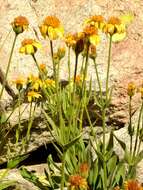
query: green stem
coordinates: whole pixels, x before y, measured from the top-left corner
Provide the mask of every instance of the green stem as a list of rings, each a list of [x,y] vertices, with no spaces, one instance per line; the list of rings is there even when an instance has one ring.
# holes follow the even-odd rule
[[[60,190],[64,190],[65,176],[64,170],[65,168],[65,163],[66,159],[65,161],[66,155],[66,150],[63,154],[62,161],[61,175],[61,185]]]
[[[21,113],[20,100],[20,92],[18,89],[18,127],[16,131],[16,145],[18,143],[19,139],[19,134],[21,126]]]
[[[106,111],[104,108],[102,111],[102,120],[103,134],[103,159],[104,157],[103,163],[104,177],[104,185],[103,183],[104,187],[104,190],[108,189],[107,188],[107,177],[106,162],[105,158],[106,152],[106,135],[105,137],[106,133]]]
[[[142,103],[139,115],[137,127],[136,136],[134,149],[133,153],[133,157],[134,159],[135,155],[137,147],[139,135],[140,125],[141,118],[143,109],[143,101]]]
[[[68,81],[69,79],[69,83],[70,85],[71,76],[71,72],[70,59],[70,46],[68,49],[68,71],[69,77]]]
[[[83,55],[82,62],[82,63],[80,71],[80,75],[84,74],[83,73],[84,63],[85,57]]]
[[[133,138],[132,129],[133,131],[132,126],[132,109],[131,104],[132,98],[130,95],[129,104],[129,128],[128,129],[130,137],[130,153],[132,156],[132,148],[133,142]]]
[[[29,142],[30,138],[31,127],[32,127],[34,116],[36,107],[36,103],[35,103],[33,111],[32,108],[32,101],[30,104],[30,109],[29,120],[27,132],[26,137],[26,141]]]
[[[7,67],[5,77],[3,82],[2,87],[0,94],[0,100],[1,98],[2,97],[5,86],[8,74],[10,67],[10,65],[13,53],[16,42],[17,36],[15,33],[15,35],[12,47],[10,54],[10,55]]]
[[[103,100],[102,93],[101,81],[100,80],[97,67],[96,60],[94,59],[93,61],[94,63],[96,75],[99,89],[101,100]]]
[[[107,68],[106,84],[106,102],[108,98],[109,84],[109,73],[110,69],[111,57],[112,41],[112,36],[110,36],[109,43],[109,47],[108,56],[108,60],[107,65],[108,63]]]

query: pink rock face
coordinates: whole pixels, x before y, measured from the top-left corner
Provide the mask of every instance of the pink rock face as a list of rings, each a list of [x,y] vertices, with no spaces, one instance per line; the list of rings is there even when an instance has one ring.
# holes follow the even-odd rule
[[[112,62],[111,66],[112,68],[111,73],[112,79],[110,84],[115,86],[113,94],[113,98],[112,102],[113,108],[111,118],[115,117],[119,121],[123,123],[127,123],[128,119],[128,99],[126,90],[129,82],[135,82],[138,86],[142,83],[143,77],[143,10],[143,0],[76,0],[32,0],[28,2],[16,0],[10,0],[8,1],[3,1],[0,6],[0,29],[1,27],[0,35],[2,42],[3,42],[6,35],[11,28],[10,23],[15,16],[22,15],[28,17],[32,27],[36,27],[43,18],[48,15],[55,15],[59,17],[62,21],[65,26],[65,31],[76,31],[82,23],[83,20],[90,15],[101,14],[107,18],[110,16],[131,12],[135,17],[132,24],[128,28],[127,34],[128,32],[127,38],[123,41],[119,43],[114,44],[112,50]],[[18,73],[21,69],[24,74],[31,69],[33,70],[33,64],[30,68],[30,58],[23,60],[25,59],[16,52],[13,58],[13,64],[11,68],[11,76],[13,76],[13,73],[17,73],[17,68],[19,68]],[[1,51],[1,60],[4,60],[3,68],[5,69],[5,64],[8,56],[4,53],[10,51],[11,38],[9,37],[6,44]],[[139,107],[140,103],[140,96],[138,93],[133,99],[133,112]],[[20,37],[20,41],[25,37],[25,34]],[[17,42],[17,50],[21,42]],[[33,34],[31,31],[30,38]],[[103,49],[105,47],[100,47]],[[43,57],[43,62],[45,60]],[[27,62],[29,63],[27,67]]]

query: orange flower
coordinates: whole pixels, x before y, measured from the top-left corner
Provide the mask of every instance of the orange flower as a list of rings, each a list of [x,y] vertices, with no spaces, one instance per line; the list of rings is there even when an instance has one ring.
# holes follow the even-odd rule
[[[50,40],[54,40],[58,38],[59,37],[63,37],[64,29],[62,25],[61,24],[60,20],[55,16],[47,16],[44,20],[41,26],[39,27],[41,34],[45,39],[47,35],[48,36]]]
[[[125,190],[143,190],[143,187],[137,182],[139,181],[133,180],[129,180],[125,182],[124,187]]]
[[[32,55],[36,53],[37,49],[41,48],[41,44],[35,40],[33,39],[24,39],[21,44],[20,50],[19,51],[20,53],[31,54]]]
[[[26,82],[26,80],[22,77],[20,76],[14,80],[13,79],[13,83],[17,84],[16,85],[16,88],[19,90],[21,90],[23,86]]]
[[[112,36],[112,35],[117,34],[121,34],[126,32],[126,28],[125,24],[123,24],[121,20],[119,18],[115,17],[110,17],[107,23],[103,28],[103,31],[108,34]]]
[[[17,16],[19,17],[16,17],[12,23],[11,22],[14,31],[16,34],[20,34],[21,33],[28,28],[29,22],[26,17],[22,16]]]
[[[102,29],[103,28],[105,24],[104,17],[100,15],[96,15],[92,16],[85,20],[84,24],[87,25],[93,26],[99,29]]]
[[[44,72],[46,69],[46,65],[42,63],[42,64],[39,65],[40,70]]]
[[[82,163],[80,166],[80,170],[79,171],[83,177],[87,178],[88,177],[89,167],[88,163],[86,162]]]
[[[61,24],[59,19],[55,16],[47,16],[43,22],[44,25],[50,26],[54,28],[58,28],[60,25]]]
[[[90,44],[96,45],[100,42],[100,38],[99,37],[97,28],[96,28],[93,26],[86,26],[83,30],[84,33],[86,38]]]
[[[87,190],[88,188],[87,182],[85,178],[84,178],[79,175],[72,175],[71,177],[70,175],[69,181],[69,185],[70,183],[69,188],[71,190],[77,190],[79,188],[80,189],[81,188],[83,190]]]

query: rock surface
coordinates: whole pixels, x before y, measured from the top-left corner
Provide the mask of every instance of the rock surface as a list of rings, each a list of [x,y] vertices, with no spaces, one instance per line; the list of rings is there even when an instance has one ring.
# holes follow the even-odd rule
[[[130,12],[135,16],[133,23],[129,26],[128,30],[128,34],[127,38],[123,41],[119,43],[113,44],[112,59],[112,66],[110,76],[110,84],[115,86],[114,90],[114,94],[112,103],[114,106],[113,114],[112,117],[114,117],[121,122],[125,123],[127,122],[128,114],[127,112],[128,106],[127,104],[128,100],[126,93],[126,89],[128,82],[135,81],[137,85],[141,84],[142,80],[142,75],[143,41],[142,39],[143,35],[142,25],[143,21],[143,2],[140,0],[132,0],[134,1],[126,0],[111,0],[107,1],[103,0],[71,0],[64,1],[60,0],[26,0],[22,1],[16,0],[14,2],[11,0],[3,1],[1,0],[0,9],[1,9],[0,18],[0,25],[1,29],[0,34],[0,46],[1,44],[0,60],[2,60],[1,66],[3,70],[5,70],[7,63],[10,50],[14,35],[11,29],[10,24],[16,16],[23,15],[27,17],[31,23],[29,31],[22,34],[18,38],[14,53],[10,70],[9,81],[10,81],[19,74],[26,76],[32,72],[37,72],[36,67],[31,57],[27,56],[19,55],[18,49],[23,38],[29,37],[34,38],[36,37],[33,28],[37,30],[39,37],[43,44],[43,48],[36,56],[39,62],[45,63],[50,66],[51,62],[47,59],[47,55],[49,55],[49,50],[47,42],[44,41],[40,35],[38,30],[38,26],[45,16],[50,15],[55,15],[59,17],[65,27],[65,32],[69,31],[74,32],[81,29],[81,26],[84,19],[90,15],[101,14],[107,18],[112,15],[120,15],[124,13]],[[107,40],[103,40],[102,44],[99,48],[97,61],[99,65],[99,69],[101,74],[101,78],[103,81],[103,86],[105,81],[105,73],[107,57],[107,48],[104,47],[107,46]],[[61,63],[61,78],[67,78],[67,67]],[[134,100],[133,106],[135,111],[138,106],[139,102],[138,95]],[[89,74],[93,73],[93,66],[91,65],[89,69]],[[8,35],[9,31],[11,33]]]
[[[128,35],[126,39],[119,43],[113,44],[112,53],[112,60],[110,78],[110,85],[114,87],[112,103],[111,118],[124,124],[128,123],[128,99],[126,91],[128,82],[133,81],[139,86],[142,82],[143,72],[142,73],[143,63],[143,0],[78,0],[22,0],[24,1],[16,0],[0,0],[0,48],[0,61],[1,59],[0,67],[5,71],[7,64],[10,51],[14,36],[10,24],[16,16],[22,15],[27,17],[31,23],[29,31],[20,35],[17,41],[10,69],[9,81],[11,86],[13,78],[20,74],[26,76],[30,73],[36,73],[37,71],[36,67],[31,57],[29,56],[19,55],[18,50],[23,39],[28,37],[32,38],[36,38],[35,34],[33,29],[37,30],[39,38],[43,45],[43,48],[36,55],[38,61],[46,64],[51,67],[51,62],[49,59],[50,50],[49,45],[40,35],[38,28],[39,25],[45,16],[50,15],[55,15],[59,17],[65,27],[65,32],[74,32],[81,29],[81,26],[84,19],[90,15],[101,14],[107,18],[112,15],[118,15],[129,12],[134,15],[134,19],[132,23],[128,28]],[[98,48],[98,55],[97,60],[99,67],[100,76],[103,81],[103,87],[105,82],[105,74],[108,49],[104,47],[108,46],[106,38],[103,38],[103,42]],[[135,112],[140,104],[140,96],[138,93],[133,99],[133,112]],[[64,62],[61,65],[61,78],[67,78],[67,67]],[[95,79],[93,72],[93,65],[90,65],[89,72],[89,76],[93,75],[93,79]],[[124,138],[127,137],[121,134],[125,134],[122,130],[117,133]],[[142,170],[142,162],[140,166],[140,173]],[[142,180],[143,178],[142,174],[138,177]],[[9,96],[5,95],[4,100]],[[72,64],[74,64],[74,60],[73,58]]]

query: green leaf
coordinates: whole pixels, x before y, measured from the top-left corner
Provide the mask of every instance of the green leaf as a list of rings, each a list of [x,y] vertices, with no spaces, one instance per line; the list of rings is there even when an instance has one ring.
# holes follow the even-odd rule
[[[120,145],[123,150],[125,151],[126,147],[126,144],[121,140],[117,137],[116,136],[114,133],[113,135],[117,141]]]
[[[49,190],[49,188],[45,186],[40,182],[38,177],[31,172],[29,172],[26,168],[22,167],[21,169],[20,167],[20,172],[23,178],[31,182],[36,186],[40,188],[42,190]]]
[[[63,146],[64,151],[66,151],[78,141],[79,141],[80,137],[81,139],[82,134],[79,135],[73,139],[73,140],[68,143],[64,145]]]
[[[17,157],[11,159],[7,164],[7,168],[12,169],[18,166],[18,164],[27,158],[28,158],[29,154],[25,155],[19,156],[15,156]]]
[[[2,115],[0,117],[0,124],[4,124],[5,123],[7,119],[5,114],[3,112]]]
[[[136,166],[143,158],[143,150],[138,154],[136,155],[138,156],[136,156],[134,161]]]
[[[113,133],[111,130],[109,141],[107,147],[108,152],[109,150],[113,149],[114,146]]]
[[[107,164],[108,173],[110,174],[113,173],[114,169],[115,171],[117,160],[117,156],[115,155],[113,156],[109,159],[109,160]]]
[[[1,182],[0,185],[0,190],[3,190],[7,188],[16,184],[16,182],[14,181],[6,181],[8,182],[4,181],[6,182]]]

